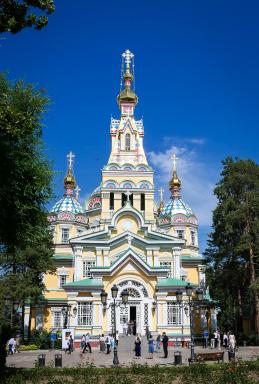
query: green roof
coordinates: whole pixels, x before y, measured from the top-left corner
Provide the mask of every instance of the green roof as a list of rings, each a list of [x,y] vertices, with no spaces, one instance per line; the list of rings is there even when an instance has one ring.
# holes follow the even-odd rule
[[[62,260],[60,259],[65,260],[63,259],[68,260],[72,260],[74,256],[71,254],[54,254],[53,259],[56,260]]]
[[[64,287],[72,286],[73,287],[97,287],[103,287],[103,284],[101,280],[99,279],[93,279],[88,278],[77,281],[71,282],[70,282],[64,285]]]
[[[170,287],[170,286],[185,287],[187,284],[187,282],[179,279],[171,278],[160,278],[162,279],[158,279],[157,285],[158,289],[160,287]],[[195,285],[197,284],[192,284]]]
[[[205,258],[201,255],[181,255],[181,259],[184,260],[198,260],[196,259],[200,260],[202,260]]]

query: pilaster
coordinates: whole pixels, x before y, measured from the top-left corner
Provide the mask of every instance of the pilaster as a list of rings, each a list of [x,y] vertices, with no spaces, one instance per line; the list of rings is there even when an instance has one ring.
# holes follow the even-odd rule
[[[73,247],[74,257],[74,263],[75,269],[74,276],[74,280],[77,281],[82,279],[82,259],[83,247],[81,246],[75,246]]]

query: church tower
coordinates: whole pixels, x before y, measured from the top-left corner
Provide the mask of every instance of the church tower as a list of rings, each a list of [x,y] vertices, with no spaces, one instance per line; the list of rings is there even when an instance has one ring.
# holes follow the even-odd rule
[[[102,209],[101,218],[102,222],[107,222],[116,211],[123,207],[128,199],[133,207],[142,213],[145,219],[154,223],[154,207],[153,203],[154,199],[153,170],[148,164],[143,145],[144,131],[143,120],[136,120],[134,114],[136,106],[138,102],[138,98],[133,89],[134,79],[134,63],[133,65],[134,55],[128,49],[122,54],[123,82],[123,88],[119,94],[117,100],[121,114],[120,119],[111,119],[110,129],[111,145],[111,151],[107,165],[102,169],[102,183],[101,187],[102,203]]]

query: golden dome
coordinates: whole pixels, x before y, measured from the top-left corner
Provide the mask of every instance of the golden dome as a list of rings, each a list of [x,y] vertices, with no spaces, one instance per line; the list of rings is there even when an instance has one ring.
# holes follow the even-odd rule
[[[67,190],[67,188],[74,189],[76,186],[76,182],[71,169],[69,169],[67,174],[64,179],[64,185]]]
[[[181,184],[181,182],[177,175],[176,169],[175,171],[174,169],[173,174],[171,180],[169,182],[169,188],[170,190],[174,188],[175,187],[176,187],[180,188]]]

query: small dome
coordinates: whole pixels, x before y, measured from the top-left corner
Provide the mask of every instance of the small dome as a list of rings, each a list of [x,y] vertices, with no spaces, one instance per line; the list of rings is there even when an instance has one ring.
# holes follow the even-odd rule
[[[75,214],[82,213],[84,213],[84,211],[81,205],[74,196],[66,195],[56,203],[52,208],[50,212],[57,212],[55,213],[62,212],[71,212]]]
[[[101,186],[99,186],[95,188],[91,195],[92,196],[98,194],[102,193],[101,192]]]
[[[101,200],[101,186],[99,186],[95,188],[95,189],[90,196],[90,197],[87,204],[88,206],[88,210],[97,209],[101,208],[102,203]]]
[[[184,204],[183,200],[180,198],[176,199],[171,199],[171,201],[165,205],[165,207],[161,210],[160,217],[163,216],[163,217],[167,216],[173,216],[177,214],[182,214],[186,216],[194,216],[194,214],[191,208],[185,203]]]

